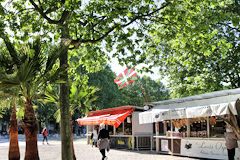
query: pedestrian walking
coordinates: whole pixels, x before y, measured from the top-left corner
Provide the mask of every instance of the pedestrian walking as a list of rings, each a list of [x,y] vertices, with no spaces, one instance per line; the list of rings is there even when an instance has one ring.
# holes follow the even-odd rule
[[[227,122],[226,129],[225,137],[226,141],[226,145],[228,154],[228,159],[230,160],[234,160],[235,152],[235,148],[238,148],[237,138],[235,134],[234,134],[232,129],[230,125]]]
[[[110,143],[110,138],[108,130],[105,129],[105,125],[106,124],[102,123],[100,125],[100,130],[98,135],[98,139],[97,143],[100,151],[102,155],[102,160],[106,160],[108,159],[106,155],[104,154],[106,154],[106,150],[108,151],[110,150],[109,141]]]
[[[46,140],[47,144],[49,144],[47,138],[48,132],[47,134],[47,129],[48,128],[44,127],[42,132],[43,136],[43,142],[42,142],[44,145],[44,140]]]
[[[98,131],[98,127],[96,126],[95,126],[92,133],[91,137],[92,141],[92,148],[93,146],[97,147]]]

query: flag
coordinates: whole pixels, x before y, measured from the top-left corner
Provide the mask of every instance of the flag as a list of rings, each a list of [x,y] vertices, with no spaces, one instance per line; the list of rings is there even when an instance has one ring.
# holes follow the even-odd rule
[[[123,72],[118,75],[114,81],[118,86],[119,89],[121,89],[130,83],[134,82],[134,81],[138,80],[136,73],[133,68],[130,69],[126,68]]]

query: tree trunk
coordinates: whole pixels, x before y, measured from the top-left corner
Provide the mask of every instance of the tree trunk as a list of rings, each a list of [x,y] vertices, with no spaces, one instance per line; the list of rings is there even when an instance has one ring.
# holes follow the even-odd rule
[[[33,108],[31,100],[30,101],[27,97],[25,104],[24,118],[22,121],[22,127],[23,127],[26,140],[26,147],[25,156],[25,160],[39,160],[38,148],[37,144],[38,126],[38,125],[35,114]]]
[[[8,154],[9,160],[20,160],[20,154],[18,140],[18,126],[16,116],[16,109],[14,105],[12,108],[12,112],[10,120],[10,124],[9,131],[10,135],[9,152],[9,156]]]
[[[72,148],[73,160],[76,160],[76,158],[74,150],[73,137],[73,133],[72,120],[72,116],[70,115],[71,128],[72,136]]]
[[[61,125],[61,129],[60,127],[61,135],[61,140],[62,144],[61,146],[62,160],[73,160],[72,153],[72,138],[70,122],[69,116],[70,116],[69,98],[69,94],[68,75],[68,70],[67,72],[68,64],[68,48],[66,48],[61,54],[59,58],[60,60],[60,66],[63,70],[62,74],[60,74],[60,79],[66,81],[66,83],[61,83],[60,86],[60,107]],[[62,29],[61,27],[62,34],[62,38],[69,38],[68,29],[63,27]],[[64,42],[62,42],[62,46],[64,47],[65,46]]]

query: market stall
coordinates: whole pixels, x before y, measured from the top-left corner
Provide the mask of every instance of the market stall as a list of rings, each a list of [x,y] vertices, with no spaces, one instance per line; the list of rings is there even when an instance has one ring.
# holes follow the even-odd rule
[[[93,130],[93,127],[102,123],[105,123],[107,128],[109,131],[111,139],[111,143],[110,144],[111,148],[118,148],[133,149],[146,148],[150,149],[153,144],[151,144],[153,135],[153,125],[151,124],[139,124],[139,113],[144,112],[143,108],[139,107],[127,106],[121,106],[123,107],[118,107],[101,110],[95,111],[91,111],[87,117],[83,118],[77,119],[78,124],[81,125],[87,125],[87,131],[88,143],[90,143],[90,137]]]
[[[156,128],[156,136],[153,137],[156,139],[156,151],[177,155],[181,155],[195,157],[219,159],[227,159],[227,151],[225,145],[224,133],[226,129],[224,119],[230,116],[230,114],[238,116],[236,101],[240,98],[240,89],[234,89],[230,90],[227,90],[198,95],[179,99],[169,100],[151,103],[154,108],[139,114],[139,118],[140,124],[154,123]],[[240,150],[239,147],[236,151],[236,158],[240,158]]]

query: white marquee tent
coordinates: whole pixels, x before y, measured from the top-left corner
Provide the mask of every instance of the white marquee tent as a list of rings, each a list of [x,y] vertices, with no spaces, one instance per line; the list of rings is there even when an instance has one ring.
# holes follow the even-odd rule
[[[165,120],[174,119],[189,118],[193,118],[211,116],[216,116],[228,114],[230,110],[233,114],[237,115],[237,111],[235,107],[235,103],[238,98],[240,98],[240,87],[239,89],[235,89],[219,91],[203,94],[195,96],[187,97],[178,99],[168,100],[158,102],[154,102],[150,103],[153,107],[153,108],[147,111],[143,112],[139,114],[139,123],[141,124],[157,122]]]

